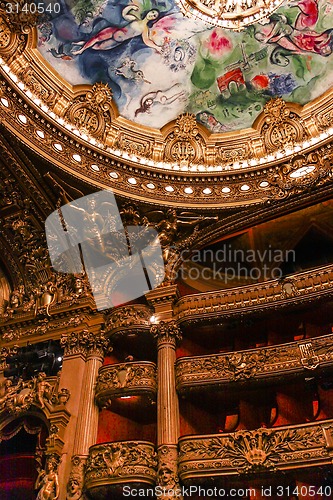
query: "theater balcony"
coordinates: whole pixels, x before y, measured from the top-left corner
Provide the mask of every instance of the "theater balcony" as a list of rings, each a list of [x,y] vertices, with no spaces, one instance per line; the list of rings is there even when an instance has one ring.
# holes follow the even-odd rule
[[[307,468],[318,466],[326,466],[332,463],[333,442],[332,419],[313,424],[297,425],[273,428],[275,429],[261,428],[251,431],[245,430],[227,434],[201,435],[184,437],[179,440],[180,453],[179,458],[179,476],[182,482],[187,483],[206,478],[227,476],[231,481],[233,477],[246,474],[259,474]]]
[[[123,441],[119,442],[112,442],[95,445],[90,448],[85,475],[85,485],[87,490],[92,498],[99,498],[100,493],[112,495],[117,495],[122,487],[123,484],[130,485],[137,488],[143,488],[154,484],[156,480],[156,472],[157,464],[155,448],[153,444],[145,441]],[[110,496],[107,498],[114,498]]]
[[[178,393],[185,393],[190,390],[200,389],[212,385],[225,385],[237,382],[246,382],[283,378],[290,376],[306,376],[320,369],[330,369],[333,364],[333,334],[279,345],[226,353],[204,356],[183,357],[178,359],[176,363],[176,381]]]
[[[96,402],[101,407],[107,407],[110,400],[116,398],[137,395],[145,395],[155,400],[157,388],[156,373],[156,365],[148,361],[141,361],[139,362],[132,362],[115,364],[103,366],[99,371],[96,388]]]

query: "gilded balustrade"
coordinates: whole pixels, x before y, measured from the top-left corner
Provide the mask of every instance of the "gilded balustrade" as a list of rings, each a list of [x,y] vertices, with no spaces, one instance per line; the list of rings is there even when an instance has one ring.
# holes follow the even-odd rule
[[[333,267],[331,265],[296,274],[280,280],[273,280],[253,285],[231,288],[225,290],[189,295],[179,299],[175,309],[175,314],[179,323],[184,324],[196,321],[205,320],[219,316],[229,316],[243,312],[247,312],[269,308],[279,308],[298,303],[308,302],[324,295],[329,295],[333,293],[332,285],[333,281]]]
[[[179,478],[184,481],[195,478],[209,478],[213,476],[229,476],[250,473],[262,473],[272,471],[327,465],[332,463],[333,441],[333,420],[327,420],[322,422],[273,428],[269,429],[265,428],[249,431],[240,431],[230,434],[225,434],[183,437],[179,441],[180,450],[179,459]]]
[[[107,406],[109,401],[113,398],[121,396],[137,394],[147,394],[155,399],[157,388],[156,371],[156,367],[155,363],[144,361],[139,362],[130,362],[103,366],[99,371],[97,382],[95,395],[97,404],[102,407]]]
[[[331,367],[333,363],[333,334],[284,344],[241,351],[210,355],[179,358],[176,364],[176,383],[178,392],[184,392],[187,387],[196,387],[220,384],[254,379],[258,380],[263,378],[283,376],[314,370],[318,367]]]
[[[87,490],[101,486],[123,483],[143,483],[154,484],[156,480],[157,459],[154,445],[148,442],[142,441],[126,441],[122,442],[105,443],[92,446],[89,450],[89,455],[86,466],[85,475],[85,485]]]

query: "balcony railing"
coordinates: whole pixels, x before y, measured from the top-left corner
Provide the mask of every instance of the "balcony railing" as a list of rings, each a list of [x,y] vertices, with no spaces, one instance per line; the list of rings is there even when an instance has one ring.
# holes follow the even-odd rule
[[[273,280],[262,283],[202,294],[196,294],[183,297],[178,302],[175,309],[175,314],[180,323],[191,323],[191,321],[199,321],[222,316],[231,316],[235,314],[239,314],[240,309],[243,313],[254,310],[270,308],[280,309],[291,304],[302,303],[316,299],[323,295],[329,295],[333,293],[332,287],[333,283],[333,266],[329,265],[305,272],[295,274],[281,280]]]
[[[131,362],[104,366],[99,371],[95,393],[97,402],[99,406],[107,406],[108,401],[115,397],[132,395],[147,394],[154,398],[157,390],[156,371],[156,367],[155,363],[144,361],[139,362]]]
[[[262,428],[251,431],[240,431],[230,434],[185,437],[180,439],[179,476],[182,481],[190,479],[217,476],[227,476],[281,470],[327,465],[332,462],[333,440],[333,420],[327,420],[319,423],[275,428],[270,429]]]
[[[188,387],[194,387],[207,386],[211,384],[224,384],[232,382],[275,377],[290,375],[325,367],[333,366],[333,334],[280,345],[227,353],[202,356],[186,357],[178,359],[176,366],[176,380],[178,392],[183,392]]]
[[[153,312],[148,306],[140,304],[135,304],[119,307],[114,309],[109,316],[106,324],[108,332],[112,335],[119,335],[130,331],[132,333],[145,331],[149,331],[151,326],[150,318],[153,314]]]
[[[101,486],[124,483],[131,483],[135,482],[142,483],[155,484],[156,478],[157,462],[155,448],[153,444],[143,441],[126,441],[122,442],[105,443],[92,446],[89,451],[89,455],[86,466],[85,477],[85,483],[87,490]]]

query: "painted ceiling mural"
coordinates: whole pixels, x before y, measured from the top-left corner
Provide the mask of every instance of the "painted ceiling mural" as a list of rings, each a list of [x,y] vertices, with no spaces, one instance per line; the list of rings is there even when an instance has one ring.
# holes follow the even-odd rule
[[[197,20],[184,18],[172,0],[74,0],[62,3],[60,13],[39,25],[38,48],[44,58],[72,85],[101,82],[110,84],[120,114],[128,119],[147,126],[160,128],[183,112],[194,113],[199,121],[213,132],[226,132],[250,127],[269,99],[277,96],[303,105],[321,95],[333,85],[333,0],[304,0],[286,3],[265,22],[255,24],[240,32],[213,27]]]

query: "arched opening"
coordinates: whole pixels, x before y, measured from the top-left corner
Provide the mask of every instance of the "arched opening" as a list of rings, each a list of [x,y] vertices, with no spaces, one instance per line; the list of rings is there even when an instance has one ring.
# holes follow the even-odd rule
[[[0,432],[0,488],[2,500],[33,500],[37,497],[34,488],[37,475],[37,467],[42,465],[42,455],[45,448],[45,442],[48,432],[45,422],[35,415],[25,415],[8,422]]]

